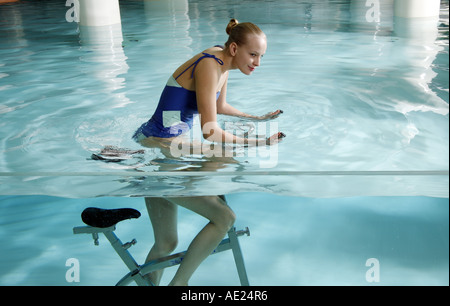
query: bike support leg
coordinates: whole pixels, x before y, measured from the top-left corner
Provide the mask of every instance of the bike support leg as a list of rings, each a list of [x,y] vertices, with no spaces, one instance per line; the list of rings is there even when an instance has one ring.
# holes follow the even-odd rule
[[[228,233],[228,235],[236,266],[241,284],[243,286],[249,286],[249,282],[246,270],[242,252],[240,246],[237,233],[236,232],[236,228],[233,227]]]
[[[138,286],[148,286],[149,284],[140,273],[140,267],[128,251],[127,249],[132,245],[136,243],[135,239],[131,242],[124,245],[120,240],[113,231],[104,232],[104,234],[111,244],[117,253],[132,273],[133,277]],[[135,272],[133,275],[133,270]]]

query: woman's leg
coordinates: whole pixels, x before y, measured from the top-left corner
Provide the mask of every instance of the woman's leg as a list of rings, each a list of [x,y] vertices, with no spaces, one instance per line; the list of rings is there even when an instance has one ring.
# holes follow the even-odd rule
[[[188,282],[194,272],[205,258],[206,259],[218,245],[233,225],[235,220],[235,214],[227,204],[223,197],[215,196],[204,196],[202,197],[191,197],[169,198],[167,199],[173,203],[182,206],[210,220],[210,221],[200,232],[194,239],[190,245],[185,256],[170,285],[188,285]]]
[[[178,242],[177,227],[177,205],[163,198],[145,198],[147,208],[153,229],[155,242],[146,259],[146,262],[169,255],[173,252],[176,247]],[[164,270],[160,270],[147,274],[153,284],[159,285]]]

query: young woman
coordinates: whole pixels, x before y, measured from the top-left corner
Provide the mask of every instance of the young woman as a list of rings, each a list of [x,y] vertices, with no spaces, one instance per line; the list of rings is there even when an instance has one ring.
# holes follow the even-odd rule
[[[167,148],[179,138],[184,136],[192,126],[194,115],[199,114],[203,137],[209,141],[216,143],[229,143],[251,145],[272,145],[280,141],[284,134],[278,133],[263,139],[252,139],[238,137],[220,128],[217,122],[217,115],[221,114],[259,120],[274,119],[282,113],[280,109],[262,116],[253,116],[240,111],[227,103],[226,98],[228,74],[230,70],[237,69],[248,76],[259,66],[267,47],[266,37],[259,27],[251,23],[239,23],[232,18],[226,28],[229,38],[224,47],[218,46],[210,48],[195,56],[179,67],[170,78],[162,94],[157,108],[153,116],[136,131],[133,138],[144,146]],[[170,284],[171,285],[187,285],[190,278],[202,261],[211,254],[235,222],[235,215],[226,202],[223,196],[147,198],[145,200],[154,231],[155,242],[147,257],[147,261],[166,256],[173,252],[177,244],[177,205],[182,206],[197,213],[210,221],[195,238],[190,245],[186,255]],[[159,285],[163,271],[157,271],[148,276],[155,285]]]

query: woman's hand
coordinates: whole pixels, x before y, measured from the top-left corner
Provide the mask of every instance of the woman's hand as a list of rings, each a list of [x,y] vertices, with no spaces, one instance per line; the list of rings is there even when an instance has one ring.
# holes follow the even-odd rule
[[[263,137],[259,138],[259,137],[251,139],[243,138],[244,140],[244,145],[247,146],[259,146],[274,145],[280,142],[286,136],[283,132],[279,132],[267,138]]]
[[[257,120],[265,121],[266,120],[271,120],[276,118],[281,114],[284,112],[281,110],[276,110],[278,111],[270,112],[262,116],[257,117]]]
[[[283,134],[285,133],[279,132],[278,133],[271,136],[266,139],[266,145],[273,145],[278,143],[287,135]]]

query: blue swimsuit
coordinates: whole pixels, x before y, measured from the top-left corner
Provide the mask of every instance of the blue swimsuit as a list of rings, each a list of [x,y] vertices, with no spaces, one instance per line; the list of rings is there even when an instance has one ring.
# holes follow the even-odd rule
[[[178,136],[186,132],[192,128],[194,116],[198,114],[197,101],[195,91],[188,90],[179,85],[176,80],[186,71],[193,66],[191,78],[193,78],[195,69],[198,63],[205,58],[213,58],[221,65],[223,65],[223,61],[213,55],[206,53],[202,53],[203,55],[175,78],[171,75],[162,93],[156,110],[151,119],[139,127],[133,136],[134,140],[139,141],[148,137],[170,138]],[[217,100],[221,92],[218,92],[216,98]]]

